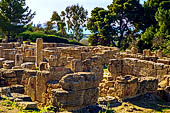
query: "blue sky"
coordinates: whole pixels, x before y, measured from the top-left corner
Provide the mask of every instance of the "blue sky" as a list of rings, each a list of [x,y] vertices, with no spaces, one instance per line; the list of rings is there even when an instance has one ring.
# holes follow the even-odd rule
[[[53,12],[53,11],[57,11],[59,14],[63,9],[64,11],[66,7],[71,5],[75,4],[79,3],[78,4],[83,6],[84,8],[88,10],[89,14],[90,17],[90,14],[91,10],[95,8],[96,7],[100,7],[107,8],[107,5],[111,4],[113,0],[26,0],[26,2],[27,6],[28,6],[34,11],[36,11],[36,14],[33,20],[34,23],[36,24],[40,23],[42,24],[49,20],[50,20],[51,16]],[[141,2],[142,2],[146,0],[141,0]]]

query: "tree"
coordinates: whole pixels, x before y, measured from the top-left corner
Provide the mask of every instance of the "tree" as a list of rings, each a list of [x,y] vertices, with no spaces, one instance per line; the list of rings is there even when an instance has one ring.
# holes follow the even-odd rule
[[[146,21],[142,22],[149,28],[146,28],[145,32],[141,34],[141,40],[139,44],[139,48],[140,46],[141,50],[143,49],[153,49],[151,50],[162,49],[164,51],[166,51],[165,53],[167,53],[167,44],[168,46],[170,38],[169,36],[170,34],[170,22],[169,24],[170,18],[170,0],[149,0],[144,4],[145,9],[149,9],[148,10],[145,15],[149,15],[150,16],[146,17]]]
[[[56,11],[54,11],[51,18],[51,21],[56,23],[58,31],[58,35],[59,34],[64,37],[64,35],[65,37],[67,33],[66,32],[65,16],[65,12],[63,11],[62,11],[60,16]]]
[[[8,39],[13,38],[15,38],[16,35],[24,31],[24,26],[31,22],[31,21],[33,18],[35,14],[35,11],[33,14],[32,11],[28,9],[30,8],[27,6],[26,5],[25,0],[1,0],[0,3],[0,26],[4,34],[7,35]]]
[[[64,13],[65,11],[65,15],[62,16],[66,17],[66,21],[68,29],[68,31],[72,32],[73,34],[74,39],[78,40],[79,42],[82,39],[83,35],[83,26],[84,28],[86,23],[88,13],[87,10],[84,9],[83,6],[79,6],[78,4],[76,5],[69,6],[65,9]]]
[[[112,4],[108,6],[109,12],[110,10],[110,14],[113,15],[114,20],[112,24],[113,25],[113,29],[115,29],[117,37],[118,45],[117,45],[120,49],[121,45],[121,44],[124,38],[126,33],[128,32],[132,32],[134,28],[135,29],[138,28],[139,30],[141,22],[143,14],[142,15],[142,10],[143,10],[142,6],[139,2],[139,0],[114,0]]]
[[[143,21],[144,27],[145,25],[144,30],[149,27],[153,25],[155,25],[153,26],[157,25],[157,22],[155,18],[155,15],[159,7],[162,7],[163,9],[163,7],[167,9],[168,7],[169,9],[169,3],[168,5],[169,0],[147,0],[144,4],[144,14],[143,18],[144,16],[142,23]]]
[[[113,20],[112,16],[109,15],[109,11],[105,10],[102,8],[96,7],[96,8],[92,10],[91,14],[91,18],[89,18],[87,23],[87,27],[91,32],[92,33],[89,37],[89,38],[88,42],[89,41],[91,45],[102,45],[106,46],[115,45],[113,41],[113,36],[115,33],[114,29],[112,28],[111,23],[113,22],[112,18]]]

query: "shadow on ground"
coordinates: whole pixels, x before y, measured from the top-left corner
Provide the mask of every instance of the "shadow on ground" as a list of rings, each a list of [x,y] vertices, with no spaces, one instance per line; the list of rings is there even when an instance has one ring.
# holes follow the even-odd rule
[[[155,94],[144,94],[146,95],[139,96],[135,98],[131,99],[125,100],[125,102],[128,102],[132,104],[143,108],[150,109],[151,109],[162,112],[163,109],[170,109],[170,103],[166,102],[166,101],[161,99],[160,97]]]

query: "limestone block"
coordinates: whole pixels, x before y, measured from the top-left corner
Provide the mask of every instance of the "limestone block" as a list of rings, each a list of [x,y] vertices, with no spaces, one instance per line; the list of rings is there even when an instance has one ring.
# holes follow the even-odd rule
[[[83,98],[84,98],[83,103],[83,105],[87,106],[90,105],[95,105],[98,99],[99,89],[97,88],[92,88],[94,89],[89,89],[85,90]]]
[[[39,38],[36,40],[36,66],[39,67],[39,63],[43,61],[43,51],[42,53],[43,45],[43,39]]]
[[[40,65],[40,71],[47,70],[48,69],[47,62],[41,62]]]
[[[50,75],[50,72],[46,71],[41,71],[37,73],[36,82],[36,100],[40,102],[42,102],[43,98],[42,99],[42,94],[46,92],[47,90],[47,85],[46,84],[49,79]]]
[[[24,62],[36,62],[36,57],[34,56],[28,56],[30,57],[26,56],[28,57],[24,57]]]
[[[17,52],[17,50],[15,49],[4,49],[3,52],[3,57],[9,60],[15,60],[15,56]]]
[[[24,94],[24,86],[22,85],[13,85],[11,86],[10,87],[11,93],[17,93]]]
[[[35,68],[35,63],[31,62],[27,62],[20,65],[22,66],[20,67],[32,70],[36,69]]]
[[[99,87],[98,86],[99,83],[97,78],[95,74],[90,72],[78,72],[80,73],[76,73],[68,74],[65,76],[60,80],[60,84],[64,90],[74,91],[87,89]]]
[[[158,87],[158,79],[154,77],[141,77],[140,79],[139,77],[138,84],[138,89],[137,94],[141,94],[150,93],[156,92]]]
[[[148,61],[148,65],[146,66],[150,69],[153,69],[154,67],[154,62],[150,61]]]
[[[28,80],[28,87],[26,93],[29,97],[30,96],[32,101],[35,101],[36,99],[36,76],[32,76],[34,77],[30,77]],[[41,87],[40,86],[40,88],[41,88]]]
[[[25,56],[28,57],[32,56],[33,54],[33,50],[31,49],[25,49]]]
[[[6,60],[3,62],[3,68],[6,69],[12,69],[12,68],[14,65],[14,61]]]
[[[72,72],[71,71],[69,68],[61,67],[50,67],[49,70],[51,74],[51,78],[50,76],[49,80],[59,80],[65,75]]]
[[[16,104],[21,107],[23,108],[21,109],[37,109],[37,103],[33,102],[17,102]]]
[[[83,71],[82,64],[81,60],[77,59],[73,59],[71,62],[71,70],[74,72],[82,72]]]
[[[24,58],[22,54],[16,54],[15,57],[15,66],[22,66],[20,65],[24,62],[23,61]]]
[[[122,65],[121,61],[115,59],[111,59],[109,65],[108,66],[108,70],[111,74],[115,74],[119,75],[122,71]]]
[[[118,77],[116,82],[115,83],[115,88],[114,86],[116,93],[115,91],[114,96],[117,96],[122,99],[131,98],[135,96],[136,96],[138,86],[138,82],[137,84],[138,80],[137,77],[132,76],[128,75],[127,75],[123,77]]]
[[[84,100],[83,96],[84,97],[85,90],[79,91],[74,92],[76,91],[68,91],[61,89],[53,89],[52,92],[52,102],[54,106],[59,106],[57,105],[62,104],[64,108],[65,107],[70,107],[68,106],[72,107],[70,106],[74,107],[83,105]]]
[[[164,65],[163,63],[155,63],[154,65],[154,69],[161,70],[163,69]]]
[[[49,62],[48,62],[51,68],[52,67],[56,67],[59,62],[58,61],[58,57],[54,55],[50,55]]]
[[[157,61],[158,63],[162,63],[168,65],[170,64],[170,61],[168,60],[162,59],[158,59]]]

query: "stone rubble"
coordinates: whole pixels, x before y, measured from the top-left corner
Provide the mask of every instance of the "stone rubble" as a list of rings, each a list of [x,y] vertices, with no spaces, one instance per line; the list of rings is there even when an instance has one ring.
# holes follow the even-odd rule
[[[97,103],[99,97],[105,98],[102,101],[114,102],[117,97],[122,100],[135,97],[141,95],[148,93],[154,93],[160,90],[164,90],[170,92],[167,87],[170,87],[169,79],[170,69],[170,58],[163,56],[161,51],[152,52],[149,50],[144,50],[143,53],[138,53],[138,49],[133,47],[132,49],[125,52],[120,52],[119,48],[112,47],[94,46],[78,46],[66,44],[44,43],[42,39],[38,38],[35,44],[31,44],[30,42],[22,43],[17,42],[9,43],[0,43],[0,88],[8,87],[12,87],[14,90],[18,89],[19,85],[23,85],[22,90],[24,89],[24,92],[16,91],[16,93],[21,93],[29,96],[33,102],[37,101],[39,106],[46,106],[48,105],[59,106],[61,103],[67,111],[71,111],[84,108],[84,107],[94,105]],[[22,103],[22,98],[16,96],[15,101],[21,103],[21,106],[31,106],[35,107],[38,105],[34,103]],[[104,66],[108,65],[108,69],[109,73],[106,75],[104,75]]]

